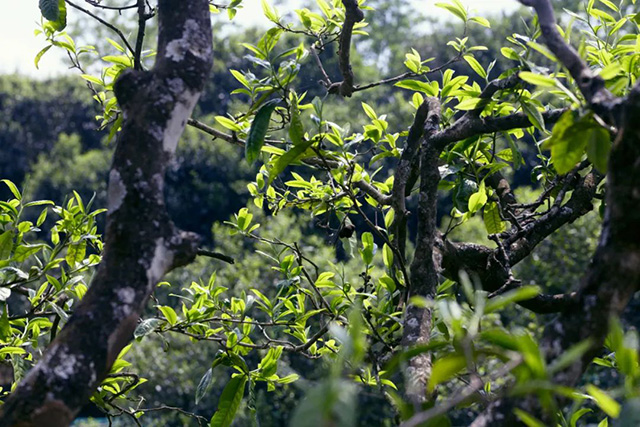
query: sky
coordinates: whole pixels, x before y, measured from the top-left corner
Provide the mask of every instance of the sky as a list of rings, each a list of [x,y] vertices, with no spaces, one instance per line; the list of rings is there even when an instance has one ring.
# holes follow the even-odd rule
[[[39,70],[35,68],[34,57],[46,44],[42,35],[35,37],[34,32],[40,19],[40,14],[38,8],[38,0],[0,0],[1,10],[5,11],[0,16],[0,74],[12,73],[16,72],[38,78],[46,78],[63,73],[66,68],[62,52],[51,49],[41,60]],[[504,10],[511,10],[518,7],[518,0],[462,0],[474,15],[486,16]],[[234,22],[265,23],[259,0],[243,0],[244,7],[238,14]],[[433,11],[433,15],[446,16],[445,12],[433,5],[440,0],[414,0],[416,5],[423,4],[423,12]],[[69,10],[70,22],[78,18],[78,13],[74,10]]]

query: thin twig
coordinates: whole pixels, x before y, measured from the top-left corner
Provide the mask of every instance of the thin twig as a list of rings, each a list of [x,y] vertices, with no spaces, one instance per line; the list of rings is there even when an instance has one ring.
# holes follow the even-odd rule
[[[127,39],[120,29],[119,29],[110,23],[101,18],[90,11],[86,9],[75,4],[69,0],[65,0],[65,2],[74,8],[82,12],[91,17],[99,22],[103,25],[115,32],[121,39],[125,45],[132,55],[134,55],[135,51],[129,43]]]

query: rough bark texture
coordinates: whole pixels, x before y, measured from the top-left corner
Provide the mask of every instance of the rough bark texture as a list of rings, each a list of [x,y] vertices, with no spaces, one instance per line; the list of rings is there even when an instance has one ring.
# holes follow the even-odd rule
[[[163,197],[164,172],[207,78],[212,63],[212,42],[208,0],[159,0],[159,46],[157,63],[151,72],[129,71],[120,77],[115,90],[123,112],[124,118],[110,174],[105,248],[102,261],[88,292],[73,314],[68,323],[48,349],[44,356],[7,400],[0,413],[0,426],[65,426],[69,424],[108,372],[123,347],[131,340],[139,315],[155,285],[167,271],[191,261],[196,256],[197,236],[177,230],[166,213]]]
[[[343,77],[343,81],[339,83],[334,83],[329,89],[329,93],[338,93],[342,96],[349,97],[353,94],[354,88],[354,76],[350,60],[351,41],[355,24],[365,19],[363,11],[359,8],[357,0],[342,0],[345,10],[345,18],[339,40],[339,50],[338,54],[339,60],[339,66]]]
[[[587,274],[583,280],[576,301],[568,306],[552,324],[546,328],[541,346],[548,360],[554,360],[573,345],[588,339],[592,342],[591,350],[565,370],[558,372],[553,379],[554,383],[569,386],[575,385],[591,362],[601,349],[608,332],[611,317],[619,317],[633,295],[640,286],[640,186],[640,129],[637,118],[640,113],[640,87],[635,87],[624,104],[619,135],[614,144],[610,159],[610,171],[608,175],[605,218],[597,250]],[[537,400],[533,398],[515,400],[505,398],[492,403],[486,411],[473,422],[472,427],[521,425],[512,412],[515,407],[519,407],[533,414],[541,414]]]
[[[440,177],[438,167],[438,162],[440,151],[426,141],[421,148],[420,161],[421,177],[418,210],[418,226],[415,255],[410,268],[410,279],[409,291],[411,296],[417,296],[433,298],[438,284],[438,264],[434,259],[434,251],[437,228],[437,194]],[[406,379],[406,395],[410,402],[418,407],[427,401],[427,383],[431,373],[431,359],[430,354],[425,352],[409,360],[405,373]],[[403,344],[405,348],[418,344],[428,344],[432,328],[431,321],[431,309],[408,304],[404,314],[403,335]],[[424,134],[427,138],[438,129],[440,118],[440,105],[437,99],[431,98],[426,101],[428,106],[428,112],[424,127]],[[404,199],[404,190],[401,195]]]
[[[552,7],[549,0],[520,0],[524,4],[534,7],[537,12],[546,44],[569,71],[578,84],[584,97],[594,111],[601,115],[618,132],[609,159],[609,172],[607,177],[605,217],[598,246],[589,269],[581,283],[575,302],[566,307],[555,321],[546,328],[541,345],[547,359],[552,361],[572,346],[589,339],[592,347],[577,361],[566,369],[556,373],[552,379],[554,383],[569,386],[575,385],[593,359],[601,349],[609,329],[610,318],[619,316],[640,286],[640,169],[640,124],[637,119],[640,114],[640,86],[636,85],[625,99],[614,98],[606,89],[602,80],[594,74],[571,47],[567,45],[556,29]],[[523,399],[503,398],[494,402],[473,422],[472,427],[522,425],[513,414],[513,408],[518,407],[541,418],[551,419],[554,414],[542,414],[537,400],[533,396]],[[512,244],[515,256],[527,252],[528,241],[520,245]]]

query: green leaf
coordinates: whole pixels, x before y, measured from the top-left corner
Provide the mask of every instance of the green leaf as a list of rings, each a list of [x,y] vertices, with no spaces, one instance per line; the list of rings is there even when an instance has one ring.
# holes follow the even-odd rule
[[[508,47],[502,47],[501,50],[502,55],[508,59],[519,61],[520,57],[517,52],[513,49]]]
[[[8,186],[8,187],[11,192],[17,200],[21,200],[22,196],[15,184],[11,181],[7,179],[4,179],[0,181],[4,183]]]
[[[589,135],[586,149],[588,158],[602,174],[607,172],[609,157],[609,155],[611,148],[610,136],[606,129],[599,127],[595,127],[589,133]]]
[[[472,17],[468,20],[477,23],[487,28],[491,28],[490,22],[485,18],[481,17]]]
[[[471,195],[468,201],[468,210],[472,213],[476,212],[483,207],[486,203],[488,199],[487,198],[485,183],[486,182],[482,181],[478,189],[478,191]]]
[[[372,107],[367,104],[363,102],[361,104],[363,109],[368,117],[372,120],[373,120],[377,119],[377,115]]]
[[[262,0],[262,6],[264,15],[271,21],[275,23],[279,23],[279,18],[276,10],[269,4],[267,0]]]
[[[150,318],[151,319],[146,319],[141,322],[136,328],[134,332],[134,338],[136,339],[141,338],[148,335],[154,331],[162,322],[160,319]]]
[[[393,265],[394,255],[392,249],[385,243],[383,246],[383,260],[386,268],[390,270],[391,269]]]
[[[394,85],[394,86],[415,91],[424,93],[429,96],[437,96],[438,92],[437,85],[433,85],[425,82],[414,80],[402,80]]]
[[[172,307],[166,306],[158,306],[158,308],[163,314],[165,318],[171,326],[174,326],[177,322],[178,318],[176,313]]]
[[[84,258],[86,254],[86,239],[79,242],[69,245],[65,259],[71,268],[75,267],[77,263],[81,262]]]
[[[472,55],[468,54],[463,56],[464,59],[477,74],[484,79],[488,78],[487,77],[487,73],[482,66]]]
[[[245,156],[249,164],[253,164],[258,157],[264,143],[264,140],[267,133],[272,113],[274,111],[279,100],[271,100],[263,104],[257,112],[253,121],[251,127],[245,146]]]
[[[20,347],[11,346],[7,346],[7,347],[0,348],[0,355],[9,354],[23,354],[27,352],[24,348]]]
[[[0,261],[6,260],[10,258],[13,247],[13,235],[12,231],[6,231],[0,235]]]
[[[307,149],[313,144],[314,140],[312,139],[310,140],[305,140],[302,144],[293,146],[291,149],[278,158],[273,168],[269,172],[269,179],[268,183],[271,184],[274,179],[288,166],[302,156]]]
[[[465,22],[467,21],[467,14],[466,10],[459,0],[453,0],[453,4],[447,3],[436,3],[435,6],[446,10],[450,12]]]
[[[478,105],[481,101],[481,99],[479,98],[470,98],[462,101],[458,103],[455,107],[458,110],[466,111],[469,110],[474,110]]]
[[[519,77],[523,80],[527,82],[538,86],[545,87],[555,87],[556,83],[555,79],[547,76],[545,76],[531,72],[525,71],[519,72]]]
[[[536,106],[526,101],[521,100],[521,105],[525,113],[533,125],[539,130],[544,133],[546,131],[545,126],[544,119],[541,113]]]
[[[588,413],[592,412],[592,410],[588,408],[583,408],[578,410],[571,416],[570,421],[570,427],[576,427],[577,425],[578,420],[584,415]]]
[[[197,387],[196,392],[195,400],[196,406],[200,402],[203,396],[207,393],[211,386],[212,382],[212,370],[210,367],[203,376],[200,381]]]
[[[560,174],[565,174],[571,170],[582,157],[587,141],[577,132],[573,122],[573,114],[570,112],[566,112],[553,128],[552,136],[546,144],[551,146],[551,155],[556,171]]]
[[[125,67],[125,68],[129,68],[133,66],[133,59],[125,55],[109,55],[107,56],[102,57],[102,60]]]
[[[598,407],[609,416],[613,418],[618,418],[621,411],[621,405],[615,400],[607,394],[602,390],[598,388],[593,385],[587,385],[586,388],[587,393],[594,399]]]
[[[548,369],[550,374],[561,371],[573,364],[576,360],[583,356],[592,346],[592,342],[589,338],[574,345],[564,352],[556,359],[553,362]]]
[[[49,45],[45,47],[37,53],[34,59],[34,62],[36,69],[39,69],[39,63],[44,54],[54,45]]]
[[[277,373],[277,363],[283,351],[283,347],[279,346],[274,348],[270,348],[266,355],[259,364],[258,367],[261,372],[263,377],[268,378]]]
[[[297,97],[294,98],[291,104],[290,112],[291,118],[290,125],[288,133],[290,138],[294,145],[299,145],[304,143],[304,128],[301,120]]]
[[[605,80],[609,80],[617,76],[623,72],[624,71],[622,66],[619,62],[615,62],[611,64],[610,64],[602,69],[599,74],[601,78]]]
[[[541,290],[538,286],[524,286],[504,293],[489,300],[485,307],[485,313],[488,314],[504,307],[509,304],[533,298],[540,294]]]
[[[290,374],[284,377],[281,377],[276,380],[277,383],[282,384],[288,384],[296,381],[299,379],[299,375],[297,374]]]
[[[212,418],[210,423],[210,427],[226,427],[230,426],[234,419],[235,415],[244,395],[245,386],[248,378],[244,375],[232,377],[225,387],[218,403],[218,409]]]
[[[545,424],[533,416],[526,412],[518,408],[514,408],[514,412],[519,419],[528,427],[545,427]]]
[[[371,265],[373,259],[374,251],[375,246],[373,236],[370,232],[366,232],[361,235],[361,237],[363,248],[360,252],[364,263],[367,265]]]
[[[85,80],[98,85],[102,86],[105,84],[104,83],[100,78],[87,74],[82,74],[81,77]]]
[[[14,260],[18,262],[24,262],[28,258],[37,253],[46,246],[42,244],[33,244],[35,245],[27,244],[23,244],[18,246],[15,250],[14,255]]]
[[[37,200],[30,202],[26,203],[23,205],[25,208],[29,207],[38,206],[51,205],[55,205],[52,201],[48,200]]]
[[[242,127],[240,126],[232,120],[226,117],[222,116],[216,116],[215,119],[219,124],[228,129],[237,132],[242,131]]]
[[[502,220],[500,216],[498,204],[494,202],[491,202],[485,205],[483,218],[486,229],[488,234],[497,234],[502,232],[506,230],[506,224]]]
[[[50,24],[54,30],[58,31],[62,31],[66,28],[67,24],[67,12],[65,0],[58,0],[58,6],[59,14],[57,20],[51,20]]]
[[[467,366],[467,362],[465,357],[460,355],[450,355],[439,359],[437,359],[433,365],[432,372],[428,385],[428,389],[430,392],[434,390],[437,385],[446,381],[452,378]]]
[[[43,17],[50,21],[57,21],[60,15],[60,11],[58,5],[58,0],[39,0],[39,8],[41,12]]]
[[[8,308],[6,304],[4,304],[4,309],[2,315],[0,318],[0,341],[8,341],[12,336],[11,330],[11,326],[8,319]]]

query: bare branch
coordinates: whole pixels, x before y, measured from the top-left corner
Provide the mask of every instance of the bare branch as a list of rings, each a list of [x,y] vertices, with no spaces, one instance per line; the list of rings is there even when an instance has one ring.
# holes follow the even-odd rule
[[[474,375],[469,384],[453,396],[445,401],[443,403],[423,412],[416,414],[408,420],[402,423],[399,427],[416,427],[447,413],[452,409],[466,401],[483,388],[485,383],[478,377]],[[515,357],[491,375],[489,381],[493,381],[503,378],[523,362],[522,357]]]
[[[137,10],[138,18],[138,30],[134,55],[134,69],[138,70],[142,70],[142,65],[141,61],[143,44],[145,35],[147,17],[146,14],[146,7],[145,0],[138,0]]]
[[[436,145],[443,150],[447,145],[477,135],[505,131],[513,129],[530,127],[532,124],[527,115],[523,113],[515,113],[510,115],[493,117],[474,117],[470,115],[464,115],[451,126],[434,134],[429,140]],[[542,113],[545,123],[553,123],[558,120],[563,113],[568,109],[555,109],[546,111]]]
[[[339,53],[339,65],[343,78],[343,82],[332,84],[329,88],[329,93],[338,93],[344,97],[351,97],[354,87],[354,76],[350,61],[351,41],[354,25],[364,19],[364,13],[358,6],[358,0],[342,0],[345,10],[345,18],[340,36]]]
[[[90,11],[82,7],[77,5],[69,0],[65,0],[65,2],[74,8],[80,11],[101,23],[103,25],[111,30],[116,33],[129,51],[133,55],[135,54],[135,50],[129,43],[127,39],[120,29],[96,15]]]
[[[225,262],[229,264],[235,264],[235,259],[227,255],[217,252],[207,250],[203,249],[198,249],[197,254],[199,256],[203,256],[220,260]]]
[[[550,0],[519,0],[524,5],[529,6],[534,8],[538,16],[538,20],[544,39],[546,45],[562,64],[566,67],[580,89],[587,102],[592,106],[597,113],[609,113],[616,98],[606,89],[604,80],[593,72],[573,48],[565,40],[557,29],[556,19]]]
[[[392,197],[391,195],[385,195],[381,193],[378,189],[371,184],[363,180],[353,182],[353,186],[359,189],[371,197],[375,200],[381,205],[388,205],[391,203]]]

